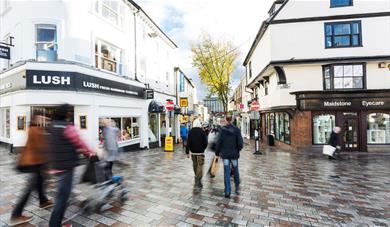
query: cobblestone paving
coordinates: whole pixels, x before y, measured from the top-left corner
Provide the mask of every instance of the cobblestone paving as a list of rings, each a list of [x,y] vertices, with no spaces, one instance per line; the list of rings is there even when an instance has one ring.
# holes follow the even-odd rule
[[[229,199],[223,198],[223,169],[221,165],[217,177],[213,179],[205,176],[203,180],[204,190],[194,190],[193,185],[193,176],[191,160],[187,159],[180,148],[173,153],[165,153],[159,150],[155,150],[127,153],[122,157],[129,166],[114,166],[114,173],[124,176],[126,187],[130,192],[128,201],[122,206],[115,203],[110,206],[105,206],[106,210],[100,214],[80,215],[71,220],[72,226],[222,226],[390,226],[390,155],[355,155],[345,156],[343,161],[330,161],[320,155],[312,155],[281,152],[269,152],[261,157],[252,155],[253,145],[247,145],[239,161],[241,180],[241,193]],[[18,175],[13,171],[12,158],[4,151],[0,151],[0,226],[6,226],[9,219],[10,212],[24,184],[25,175]],[[21,226],[47,226],[51,210],[39,209],[35,193],[26,208],[25,214],[33,215],[34,219],[28,224]],[[66,217],[70,217],[79,211],[79,205],[91,192],[91,186],[81,184],[77,184]],[[209,165],[212,153],[208,152],[206,161],[205,170]],[[51,190],[48,195],[53,196],[55,192]]]

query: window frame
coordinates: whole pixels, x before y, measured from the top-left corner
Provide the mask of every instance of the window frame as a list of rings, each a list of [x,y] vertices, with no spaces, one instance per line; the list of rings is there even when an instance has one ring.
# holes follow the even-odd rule
[[[362,25],[361,20],[354,20],[352,21],[344,21],[332,22],[328,22],[324,23],[324,39],[325,49],[342,48],[350,48],[363,47],[362,30]],[[351,29],[351,33],[347,35],[350,37],[350,45],[346,46],[334,46],[334,43],[333,43],[335,35],[334,35],[334,25],[338,25],[341,24],[349,24],[349,25]],[[358,24],[359,34],[358,32],[359,40],[359,45],[352,45],[353,36],[358,34],[353,34],[352,24],[353,24],[356,23]],[[326,28],[329,24],[330,25],[332,29],[331,32],[333,33],[330,36],[326,34]],[[329,46],[328,48],[326,39],[327,37],[331,37],[331,46]],[[348,36],[346,35],[336,35],[337,36]]]
[[[357,62],[353,63],[340,63],[332,64],[322,65],[322,69],[323,77],[322,75],[323,85],[323,90],[325,91],[344,90],[366,90],[367,88],[367,79],[366,66],[366,62]],[[358,65],[362,65],[363,74],[362,78],[362,82],[363,84],[362,88],[334,88],[334,67],[337,66],[346,66],[348,65],[353,65],[351,66]],[[328,67],[330,68],[330,87],[328,90],[326,87],[326,83],[325,72]],[[345,78],[344,74],[342,78]],[[352,78],[354,77],[353,75]]]
[[[248,65],[249,77],[250,78],[252,78],[252,62],[250,61]]]
[[[58,38],[58,25],[55,23],[37,23],[34,25],[35,31],[35,38],[34,42],[35,50],[35,58],[37,62],[54,62],[58,60]],[[53,61],[47,61],[49,60],[43,61],[39,61],[38,58],[38,45],[40,44],[44,44],[49,43],[51,42],[38,41],[38,30],[40,27],[41,26],[42,30],[44,26],[50,27],[54,27],[54,29],[51,29],[55,31],[54,43],[53,44],[56,53],[55,60]],[[48,28],[46,29],[50,29],[52,28]]]
[[[333,2],[333,0],[330,0],[330,8],[334,8],[345,7],[353,6],[353,0],[348,0],[349,2],[349,4],[347,5],[338,5],[332,4]]]
[[[94,54],[93,52],[94,59],[95,65],[94,63],[95,68],[99,69],[106,72],[113,73],[120,76],[124,76],[123,67],[123,59],[122,59],[124,55],[123,53],[123,49],[122,49],[117,46],[96,37],[95,42],[95,46],[96,47],[97,44],[97,54],[95,47],[94,50],[93,48]],[[116,49],[115,57],[117,58],[115,61],[110,59],[103,56],[102,55],[101,51],[101,47],[103,44],[115,49]],[[106,61],[115,62],[116,66],[115,68],[115,72],[113,71],[108,70],[101,67],[102,61],[103,57]],[[96,57],[98,58],[97,65],[96,64]]]

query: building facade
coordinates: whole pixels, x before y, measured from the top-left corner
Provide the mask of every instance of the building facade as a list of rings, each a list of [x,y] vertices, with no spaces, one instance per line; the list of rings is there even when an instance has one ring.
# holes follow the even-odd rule
[[[154,109],[153,103],[164,105],[167,98],[176,101],[176,84],[173,57],[176,46],[169,38],[135,2],[122,0],[110,1],[94,0],[76,1],[23,2],[4,0],[0,14],[0,38],[8,44],[11,38],[14,46],[10,48],[11,54],[10,60],[0,59],[1,68],[0,123],[0,140],[18,147],[24,146],[27,134],[27,127],[35,110],[41,110],[49,119],[58,104],[67,103],[74,106],[73,122],[79,127],[84,138],[93,146],[98,146],[102,141],[101,133],[104,119],[114,120],[121,131],[120,147],[148,148],[151,143],[161,143],[162,137],[170,132],[168,122],[173,125],[175,121],[170,121],[164,108]],[[146,90],[155,91],[147,94]]]
[[[243,137],[248,139],[253,137],[256,126],[256,119],[250,109],[251,97],[251,93],[247,90],[250,90],[246,87],[247,83],[247,79],[245,75],[240,78],[240,82],[234,90],[234,93],[232,101],[232,110],[235,122],[235,123],[240,129]],[[258,123],[258,118],[257,121]]]
[[[390,73],[389,69],[390,59],[390,1],[334,0],[310,1],[284,0],[277,0],[269,12],[270,16],[262,25],[244,62],[247,70],[248,85],[254,92],[253,98],[259,100],[261,108],[261,126],[263,138],[269,135],[273,135],[277,146],[297,150],[312,150],[319,149],[327,142],[333,127],[339,126],[343,129],[340,138],[343,151],[390,151]]]

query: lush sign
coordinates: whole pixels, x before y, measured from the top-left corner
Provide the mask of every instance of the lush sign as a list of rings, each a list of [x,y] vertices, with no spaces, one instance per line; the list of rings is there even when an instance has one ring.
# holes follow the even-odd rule
[[[10,47],[0,45],[0,58],[7,59],[9,60],[10,58]]]

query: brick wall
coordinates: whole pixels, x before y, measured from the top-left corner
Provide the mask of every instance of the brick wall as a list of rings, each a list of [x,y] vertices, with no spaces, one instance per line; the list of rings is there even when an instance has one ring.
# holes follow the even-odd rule
[[[291,143],[293,147],[297,150],[307,149],[308,148],[312,146],[312,119],[311,112],[309,111],[302,112],[297,110],[294,114],[291,126],[290,125],[291,135]]]

